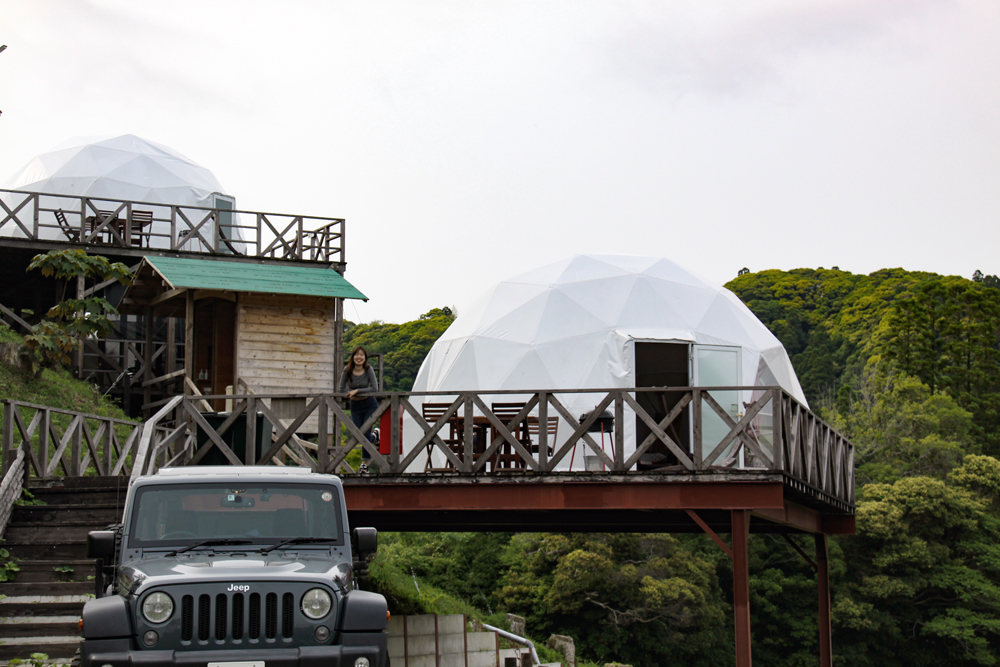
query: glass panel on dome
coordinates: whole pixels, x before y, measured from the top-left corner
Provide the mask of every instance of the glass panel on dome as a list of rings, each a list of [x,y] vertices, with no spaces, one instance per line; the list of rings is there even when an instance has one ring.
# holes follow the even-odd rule
[[[704,387],[735,387],[740,385],[741,371],[741,349],[736,347],[694,345],[694,370],[695,386]],[[730,431],[730,426],[713,410],[707,405],[702,406],[702,458],[708,457]],[[729,415],[735,422],[740,419],[739,392],[735,390],[715,390],[708,392],[712,397]],[[715,461],[704,461],[706,465],[742,466],[742,455],[735,461],[733,454],[737,440],[735,438]]]

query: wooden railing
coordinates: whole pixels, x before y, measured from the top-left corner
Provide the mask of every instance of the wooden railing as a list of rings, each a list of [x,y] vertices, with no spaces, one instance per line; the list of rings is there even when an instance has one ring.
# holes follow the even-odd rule
[[[5,473],[10,470],[18,456],[22,454],[30,476],[44,478],[60,476],[75,477],[88,475],[109,476],[129,474],[136,444],[143,427],[142,423],[112,418],[6,399],[1,401],[3,410],[2,437],[3,469]]]
[[[149,474],[164,466],[198,465],[210,454],[232,465],[299,464],[323,473],[354,474],[346,459],[352,451],[364,447],[382,474],[416,476],[423,474],[459,476],[572,473],[574,462],[589,456],[603,474],[737,474],[741,471],[779,473],[797,490],[848,512],[854,505],[854,445],[778,387],[689,387],[521,391],[393,393],[379,394],[377,411],[360,428],[352,422],[340,395],[252,394],[208,396],[177,396],[154,405],[158,412],[144,424],[8,400],[3,400],[3,471],[11,469],[20,450],[31,477]],[[732,417],[714,398],[724,391],[755,396],[738,416]],[[387,414],[389,424],[405,424],[383,433],[385,454],[363,436],[368,429],[380,423]],[[547,428],[536,428],[530,439],[520,426],[526,422],[548,424],[553,416],[561,420],[558,437],[552,438]],[[644,424],[649,433],[640,442],[626,443],[626,419]],[[520,402],[518,413],[501,418],[494,414],[491,401]],[[669,463],[639,470],[645,455],[655,449],[669,456]],[[231,400],[232,410],[212,417],[205,412],[212,399]],[[643,407],[652,397],[673,408],[654,417]],[[609,412],[610,444],[592,428]],[[596,406],[583,419],[567,406],[583,402]],[[432,419],[424,420],[423,403],[445,404]],[[519,466],[497,466],[501,453],[518,460]],[[260,418],[270,425],[270,437],[257,437]],[[261,444],[238,449],[232,445],[235,434],[244,442]],[[714,414],[714,429],[703,428],[708,413]],[[283,415],[275,414],[274,398],[282,399]],[[287,405],[300,405],[289,415]]]
[[[671,474],[727,473],[742,470],[783,473],[793,486],[849,511],[854,505],[854,452],[849,441],[779,387],[691,387],[525,391],[391,393],[379,394],[379,407],[361,428],[354,425],[339,395],[248,394],[177,398],[159,404],[160,412],[147,425],[137,457],[143,475],[159,467],[195,464],[215,449],[233,466],[289,462],[323,472],[354,473],[345,460],[353,450],[364,447],[383,475],[420,475],[430,468],[434,473],[460,475],[547,474],[568,471],[570,461],[586,454],[608,473],[637,473],[643,456],[654,449],[668,453],[671,463],[644,472]],[[255,414],[261,414],[272,426],[271,440],[237,454],[230,445],[234,430],[248,443],[257,441]],[[363,436],[365,431],[380,424],[383,414],[389,414],[389,424],[400,424],[406,414],[405,426],[382,434],[388,441],[388,453],[383,454]],[[737,418],[730,415],[712,395],[732,391],[756,397]],[[202,412],[206,400],[229,399],[233,407],[219,427],[211,426]],[[547,428],[537,428],[533,440],[526,440],[518,427],[528,419],[543,425],[556,415],[563,421],[558,438],[550,439]],[[644,409],[639,394],[669,397],[670,412],[657,419]],[[632,448],[625,443],[626,418],[645,424],[649,434]],[[489,401],[523,401],[523,409],[505,421],[495,415]],[[609,447],[592,428],[606,409],[614,416]],[[279,418],[272,409],[273,398],[298,400],[299,410]],[[596,407],[583,419],[566,406],[583,395]],[[421,408],[425,402],[448,403],[437,419],[425,420]],[[722,423],[728,431],[711,439],[702,425],[705,413],[712,412],[717,435]],[[502,449],[520,461],[519,467],[496,467]],[[693,426],[680,438],[676,427],[685,413]],[[448,436],[454,426],[458,442]],[[444,465],[429,465],[431,456]]]
[[[344,219],[174,205],[159,203],[58,195],[0,189],[0,236],[91,246],[143,249],[148,248],[172,251],[338,263],[344,263]]]

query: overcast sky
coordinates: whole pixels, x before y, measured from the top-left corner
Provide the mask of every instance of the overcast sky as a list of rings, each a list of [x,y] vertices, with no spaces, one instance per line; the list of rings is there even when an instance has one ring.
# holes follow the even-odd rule
[[[607,252],[667,257],[718,283],[732,279],[740,268],[836,267],[860,274],[891,266],[960,275],[1000,273],[1000,3],[995,0],[845,0],[557,2],[444,2],[0,0],[0,130],[0,183],[34,156],[74,136],[131,133],[169,146],[211,170],[243,209],[347,218],[347,278],[372,299],[345,310],[351,321],[406,321],[436,307],[465,305],[499,280],[573,254]]]

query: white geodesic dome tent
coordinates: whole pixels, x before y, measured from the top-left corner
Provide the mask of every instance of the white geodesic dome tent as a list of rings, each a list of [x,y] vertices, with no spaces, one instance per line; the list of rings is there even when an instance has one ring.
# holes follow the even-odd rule
[[[91,198],[99,201],[112,202],[125,200],[145,203],[208,208],[234,208],[235,199],[228,196],[212,172],[169,147],[129,134],[119,136],[71,139],[32,159],[3,185],[2,189]],[[169,223],[154,219],[151,240],[152,247],[168,247]],[[52,240],[66,240],[56,225],[49,225],[40,229],[40,237]],[[66,207],[68,200],[53,197],[41,203],[45,209]],[[0,229],[0,236],[24,236],[23,232],[15,225],[8,225]],[[169,208],[163,207],[154,217],[169,219]],[[243,240],[238,229],[233,228],[231,232],[233,240]],[[204,249],[195,241],[191,241],[190,251]],[[4,201],[15,199],[17,195],[4,193]],[[205,229],[206,236],[212,229]]]
[[[661,343],[684,346],[688,386],[780,386],[805,405],[805,398],[788,357],[781,343],[732,292],[701,278],[664,258],[612,255],[581,255],[565,259],[498,283],[473,304],[459,310],[459,317],[434,345],[417,374],[413,391],[523,390],[664,386],[659,383],[639,385],[645,370],[636,366],[636,352]],[[559,398],[577,415],[593,408],[597,399],[592,394],[564,395]],[[635,451],[635,413],[625,418],[625,454]],[[752,400],[752,390],[727,397],[737,417],[743,402]],[[572,431],[568,424],[562,424],[559,433]]]

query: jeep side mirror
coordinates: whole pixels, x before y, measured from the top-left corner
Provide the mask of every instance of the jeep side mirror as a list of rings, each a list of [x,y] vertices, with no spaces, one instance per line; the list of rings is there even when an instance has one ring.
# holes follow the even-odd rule
[[[116,536],[115,532],[111,531],[92,531],[88,533],[87,542],[87,557],[94,559],[102,559],[109,562],[113,559],[115,554]]]
[[[377,552],[377,529],[368,527],[364,528],[355,528],[353,532],[354,541],[357,553],[355,557],[362,561],[365,556]]]

